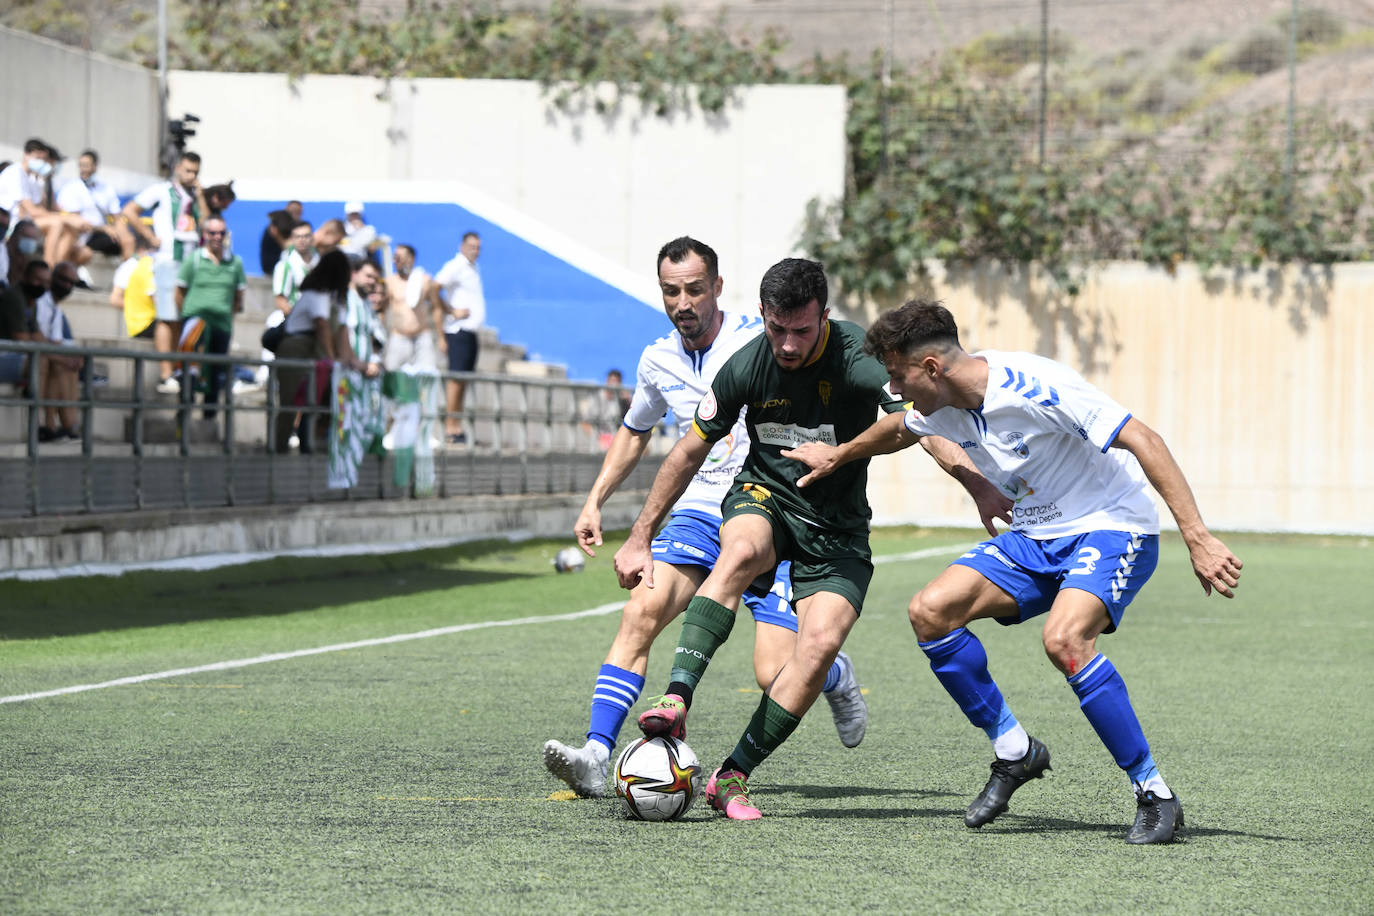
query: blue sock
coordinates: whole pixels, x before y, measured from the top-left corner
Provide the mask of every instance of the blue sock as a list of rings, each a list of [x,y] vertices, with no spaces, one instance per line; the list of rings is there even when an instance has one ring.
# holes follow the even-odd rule
[[[1082,710],[1117,764],[1139,785],[1158,773],[1141,726],[1130,702],[1125,684],[1110,661],[1099,653],[1080,671],[1067,679],[1079,699]]]
[[[968,629],[960,627],[940,639],[917,643],[929,659],[931,667],[937,678],[973,724],[983,729],[990,739],[995,739],[1018,724],[1006,704],[987,667],[987,656],[981,643]]]
[[[835,689],[838,685],[841,679],[843,672],[843,667],[837,657],[830,667],[823,688],[823,692],[829,692]]]
[[[614,748],[621,728],[630,710],[642,692],[645,678],[630,671],[608,664],[603,664],[599,671],[592,698],[589,727],[587,737],[605,744],[609,752]]]

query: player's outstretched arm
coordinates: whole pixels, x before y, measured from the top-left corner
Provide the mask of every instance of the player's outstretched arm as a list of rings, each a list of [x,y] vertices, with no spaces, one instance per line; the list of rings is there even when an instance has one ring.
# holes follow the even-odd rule
[[[1228,598],[1234,597],[1233,589],[1237,586],[1243,564],[1219,539],[1212,535],[1203,522],[1190,487],[1162,437],[1144,423],[1132,417],[1121,429],[1113,446],[1123,448],[1135,455],[1150,482],[1159,493],[1172,513],[1188,548],[1193,569],[1205,593],[1210,595],[1213,590]]]
[[[645,504],[631,529],[629,537],[615,555],[614,563],[621,587],[628,589],[634,588],[642,578],[648,588],[654,587],[651,541],[671,507],[683,493],[709,452],[712,444],[692,431],[680,439],[661,465]]]
[[[1007,495],[979,472],[962,448],[955,443],[940,436],[923,436],[920,440],[922,446],[944,471],[960,483],[973,499],[981,521],[989,534],[995,537],[998,532],[992,520],[1000,518],[1009,525],[1012,521],[1011,510],[1014,504]]]
[[[781,450],[780,455],[806,465],[811,470],[797,481],[798,487],[803,487],[834,472],[840,466],[851,461],[894,452],[914,444],[918,437],[905,428],[902,410],[886,415],[850,441],[834,446],[818,442],[804,443],[796,448]]]
[[[609,497],[618,489],[641,459],[648,445],[653,430],[638,432],[622,425],[616,432],[574,527],[574,532],[580,547],[590,557],[595,557],[593,546],[602,546],[601,508]]]

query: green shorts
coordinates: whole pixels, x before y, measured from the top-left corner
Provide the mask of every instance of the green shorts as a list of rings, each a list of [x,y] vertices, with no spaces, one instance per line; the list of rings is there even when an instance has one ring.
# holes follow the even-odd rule
[[[873,571],[868,532],[816,527],[806,522],[765,488],[756,484],[736,482],[722,502],[722,523],[734,517],[747,514],[760,515],[768,520],[773,531],[774,547],[778,560],[792,560],[793,601],[824,591],[842,595],[860,614]],[[769,580],[764,589],[771,585],[773,573],[769,570],[758,581]]]

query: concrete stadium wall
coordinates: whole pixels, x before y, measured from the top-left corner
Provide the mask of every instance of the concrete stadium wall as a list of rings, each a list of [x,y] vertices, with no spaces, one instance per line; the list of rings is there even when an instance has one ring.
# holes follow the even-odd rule
[[[73,161],[82,149],[95,148],[100,152],[107,179],[113,181],[112,173],[124,171],[146,175],[157,172],[159,124],[157,81],[154,71],[0,26],[0,62],[4,62],[0,81],[6,88],[0,95],[0,154],[13,159],[28,137],[38,136],[55,145]]]
[[[577,240],[613,264],[652,279],[655,254],[662,242],[687,232],[710,243],[720,254],[726,304],[741,309],[757,305],[757,281],[770,264],[793,252],[808,200],[839,198],[844,181],[846,96],[842,86],[760,86],[742,90],[739,103],[717,118],[695,110],[664,119],[642,113],[636,100],[614,115],[560,112],[545,99],[536,82],[477,80],[386,80],[341,76],[309,76],[294,81],[278,74],[233,74],[175,71],[169,75],[169,114],[194,113],[203,119],[191,145],[205,157],[203,178],[319,181],[409,181],[422,190],[426,183],[461,182],[532,221]]]
[[[1374,289],[1374,263],[1337,265],[1329,270],[1293,268],[1204,274],[1186,263],[1174,273],[1125,262],[1094,270],[1076,302],[1055,296],[1042,274],[985,266],[945,270],[937,264],[920,294],[942,299],[959,321],[966,349],[1030,350],[1072,365],[1164,436],[1191,484],[1205,520],[1216,529],[1374,534]],[[873,460],[870,493],[878,523],[977,523],[968,500],[918,448]],[[1161,519],[1171,527],[1172,519],[1161,505]]]
[[[228,562],[230,557],[373,546],[384,551],[388,545],[413,544],[432,546],[463,541],[516,536],[551,537],[567,536],[569,547],[575,543],[571,531],[583,504],[584,494],[561,496],[471,497],[429,500],[158,511],[9,520],[0,534],[0,582],[7,578],[41,578],[64,574],[107,574],[187,557]],[[639,511],[645,492],[628,491],[613,495],[602,509],[606,529],[628,528]]]

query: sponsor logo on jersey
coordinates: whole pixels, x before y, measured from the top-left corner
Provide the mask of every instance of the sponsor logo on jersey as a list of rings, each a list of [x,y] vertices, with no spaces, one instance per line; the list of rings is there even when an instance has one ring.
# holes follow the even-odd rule
[[[699,404],[697,412],[699,418],[708,421],[715,418],[718,410],[718,406],[713,389],[708,389],[705,395]]]
[[[824,424],[815,428],[800,427],[794,424],[766,423],[757,423],[754,429],[754,437],[757,442],[789,448],[793,448],[807,442],[821,442],[832,446],[838,444],[835,430],[833,424]]]
[[[959,447],[966,450],[973,449],[978,447],[978,442],[971,440],[966,440],[959,443]]]
[[[708,454],[706,461],[711,464],[718,464],[729,459],[734,449],[735,438],[732,432],[722,439],[717,441]]]
[[[828,407],[829,405],[832,389],[831,383],[825,379],[818,382],[818,394],[822,402],[823,406]]]
[[[1006,446],[1019,457],[1023,459],[1027,458],[1029,454],[1029,449],[1025,442],[1023,434],[1017,431],[1004,433],[1001,438]]]
[[[687,385],[684,383],[680,383],[673,385],[662,385],[657,389],[662,393],[667,393],[686,389]]]

